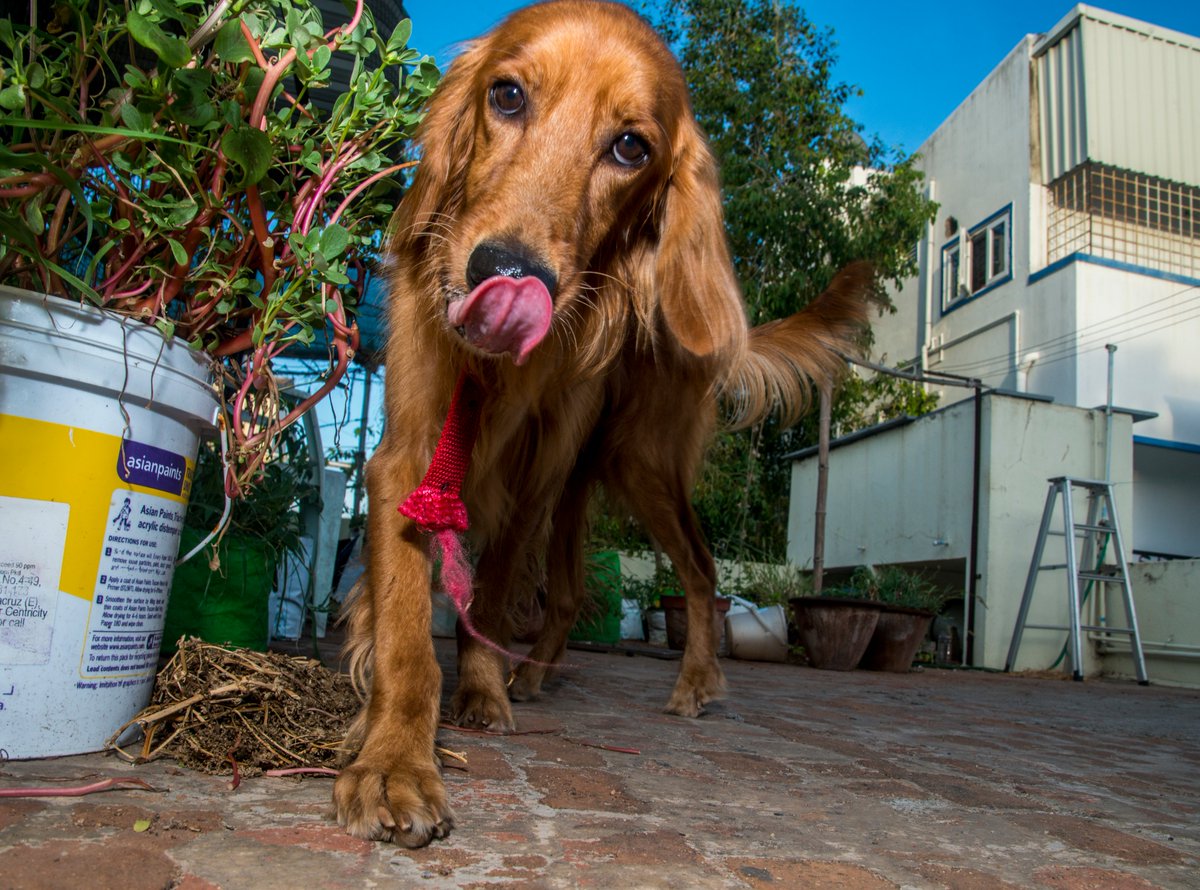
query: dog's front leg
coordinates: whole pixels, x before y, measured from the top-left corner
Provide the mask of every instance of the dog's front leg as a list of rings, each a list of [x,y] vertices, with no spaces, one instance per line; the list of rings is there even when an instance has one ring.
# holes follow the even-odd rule
[[[356,837],[392,841],[416,848],[449,833],[454,823],[434,749],[440,706],[441,674],[433,647],[431,630],[430,563],[423,538],[395,508],[418,481],[411,477],[413,463],[381,449],[368,466],[368,482],[371,506],[368,531],[368,587],[351,616],[351,648],[370,643],[372,668],[368,701],[352,735],[362,739],[357,759],[342,771],[333,788],[338,822]]]

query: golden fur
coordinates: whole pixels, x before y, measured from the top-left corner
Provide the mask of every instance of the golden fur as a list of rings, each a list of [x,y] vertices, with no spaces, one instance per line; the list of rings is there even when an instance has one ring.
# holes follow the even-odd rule
[[[542,635],[506,689],[507,666],[498,654],[459,632],[459,681],[450,706],[456,722],[502,730],[514,726],[510,701],[537,696],[548,664],[559,660],[581,601],[586,503],[596,483],[630,507],[672,560],[688,596],[688,644],[667,710],[691,717],[724,688],[713,636],[714,565],[688,500],[723,397],[740,424],[754,423],[775,407],[792,418],[805,403],[810,379],[832,375],[864,320],[872,270],[860,263],[840,274],[827,293],[802,313],[749,330],[726,244],[716,165],[692,116],[681,69],[653,31],[623,4],[562,0],[522,10],[464,50],[443,79],[419,134],[423,160],[396,217],[389,247],[392,292],[386,381],[387,431],[367,470],[370,499],[367,581],[350,609],[350,648],[355,675],[369,685],[369,696],[349,741],[359,753],[335,783],[338,821],[355,835],[418,846],[447,833],[454,824],[434,754],[441,680],[431,641],[430,561],[425,539],[396,508],[419,483],[428,465],[458,374],[468,368],[486,392],[479,437],[464,490],[478,563],[472,616],[479,629],[504,645],[511,639],[513,606],[544,580],[549,596]],[[523,365],[475,350],[447,321],[447,305],[467,294],[467,264],[478,245],[498,241],[516,247],[554,276],[551,331]],[[499,112],[493,90],[497,84],[519,84],[526,102],[518,115]],[[637,165],[619,163],[612,146],[627,133],[648,153]]]

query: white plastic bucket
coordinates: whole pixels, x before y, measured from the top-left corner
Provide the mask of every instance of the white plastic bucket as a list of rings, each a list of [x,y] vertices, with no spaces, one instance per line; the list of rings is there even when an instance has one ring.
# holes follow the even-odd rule
[[[759,607],[740,597],[731,597],[734,603],[726,617],[726,636],[732,657],[747,660],[784,662],[788,653],[786,613],[781,605]]]
[[[0,568],[0,748],[13,759],[87,752],[101,749],[112,734],[148,703],[156,670],[167,601],[201,432],[215,422],[218,403],[207,360],[180,342],[168,342],[153,327],[38,294],[0,286]]]
[[[645,640],[646,636],[641,607],[636,600],[622,599],[622,608],[620,628],[620,636],[622,640]]]

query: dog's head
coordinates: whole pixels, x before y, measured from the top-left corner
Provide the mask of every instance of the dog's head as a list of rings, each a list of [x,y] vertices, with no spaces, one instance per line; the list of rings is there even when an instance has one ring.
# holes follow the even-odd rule
[[[520,364],[554,324],[579,326],[601,340],[622,337],[612,324],[633,319],[651,337],[667,336],[690,353],[703,357],[739,347],[745,338],[743,311],[725,240],[716,166],[692,115],[681,68],[652,29],[627,7],[616,3],[562,0],[520,10],[457,57],[432,100],[420,133],[421,164],[399,214],[393,248],[401,260],[415,263],[433,291],[444,326],[477,354],[509,354]],[[567,336],[579,348],[580,329]]]

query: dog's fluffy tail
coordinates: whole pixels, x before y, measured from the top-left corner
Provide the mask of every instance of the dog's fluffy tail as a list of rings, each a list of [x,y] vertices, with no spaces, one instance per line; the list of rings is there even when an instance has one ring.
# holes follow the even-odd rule
[[[860,261],[849,265],[839,272],[826,290],[799,313],[757,326],[750,331],[749,347],[741,362],[732,369],[722,388],[722,396],[731,409],[730,426],[737,429],[753,425],[777,409],[785,426],[795,423],[808,408],[814,383],[840,375],[846,369],[842,354],[853,352],[866,324],[875,270],[870,262]]]

